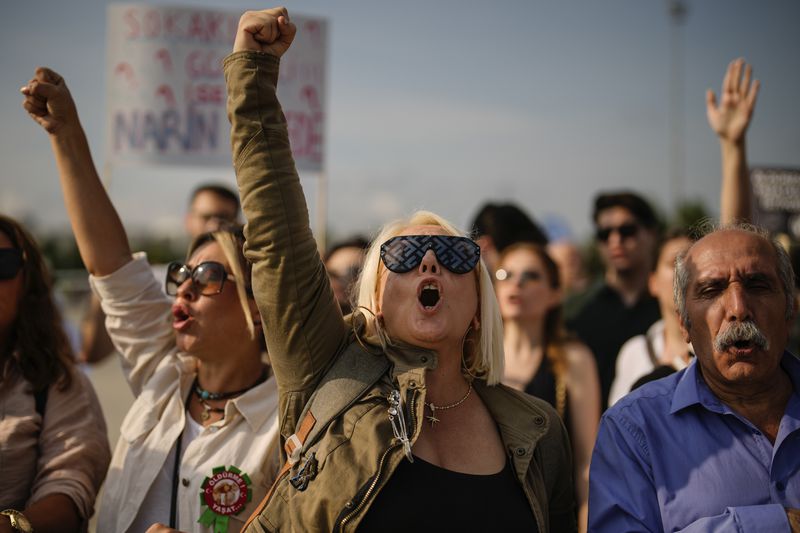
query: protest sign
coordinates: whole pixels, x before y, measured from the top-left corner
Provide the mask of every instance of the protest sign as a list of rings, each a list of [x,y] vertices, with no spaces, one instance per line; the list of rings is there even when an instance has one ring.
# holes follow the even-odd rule
[[[755,201],[754,219],[756,223],[766,228],[772,233],[786,233],[796,240],[800,239],[800,168],[755,167],[751,171],[751,179]]]
[[[231,52],[240,12],[133,4],[113,4],[107,9],[107,43],[107,160],[113,163],[129,162],[176,165],[231,165],[229,128],[225,107],[226,93],[221,61]],[[324,149],[327,39],[327,22],[323,19],[291,15],[298,28],[298,35],[289,51],[282,58],[278,93],[287,119],[291,144],[299,171],[323,172]]]

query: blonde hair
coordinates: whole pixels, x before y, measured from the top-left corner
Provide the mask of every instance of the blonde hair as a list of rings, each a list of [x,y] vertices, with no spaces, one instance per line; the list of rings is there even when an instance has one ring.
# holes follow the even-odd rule
[[[357,285],[356,310],[366,310],[362,314],[365,321],[365,340],[379,345],[385,350],[391,341],[374,313],[378,308],[378,296],[380,265],[380,247],[383,242],[402,233],[408,227],[425,225],[436,226],[442,229],[445,234],[456,236],[464,235],[452,224],[440,216],[428,211],[417,211],[406,219],[394,221],[384,226],[372,242],[366,253],[364,264]],[[477,342],[473,343],[474,348],[465,353],[462,371],[467,379],[479,377],[485,380],[490,386],[499,383],[503,373],[503,326],[491,280],[482,259],[475,271],[479,300],[480,324]],[[465,349],[471,333],[469,328],[464,335]]]
[[[233,227],[229,229],[223,229],[201,235],[192,242],[187,253],[187,259],[202,246],[211,242],[215,242],[219,245],[236,281],[235,285],[240,304],[244,314],[250,338],[255,340],[257,335],[254,321],[249,302],[251,291],[251,272],[250,267],[243,254],[244,237],[239,227]]]

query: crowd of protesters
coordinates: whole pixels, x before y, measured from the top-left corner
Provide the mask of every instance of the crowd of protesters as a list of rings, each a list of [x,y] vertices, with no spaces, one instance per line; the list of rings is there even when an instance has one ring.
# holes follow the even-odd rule
[[[23,89],[23,107],[48,134],[64,201],[92,291],[82,348],[74,354],[52,295],[52,281],[34,239],[16,221],[0,215],[0,518],[0,533],[86,531],[102,484],[96,529],[101,532],[368,531],[800,531],[800,361],[788,350],[797,307],[792,259],[781,244],[753,224],[745,140],[760,87],[747,64],[735,59],[724,74],[721,96],[706,94],[708,122],[721,143],[720,224],[666,228],[648,201],[634,191],[600,191],[591,214],[603,275],[592,283],[574,242],[548,242],[547,234],[516,204],[487,203],[479,209],[468,234],[432,212],[420,211],[385,225],[372,240],[359,236],[337,243],[322,256],[312,234],[276,88],[281,56],[290,48],[297,30],[284,7],[244,13],[224,68],[238,194],[219,185],[201,186],[191,194],[185,231],[192,241],[185,258],[160,269],[149,265],[145,253],[132,253],[123,224],[98,177],[73,99],[61,74],[40,67]],[[76,361],[95,363],[114,351],[134,397],[112,456],[100,404]]]

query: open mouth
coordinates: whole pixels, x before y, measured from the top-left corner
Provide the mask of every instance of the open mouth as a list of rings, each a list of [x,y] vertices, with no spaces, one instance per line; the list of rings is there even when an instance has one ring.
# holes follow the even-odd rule
[[[733,347],[737,349],[747,349],[753,347],[753,343],[751,341],[745,340],[740,340],[733,343]]]
[[[420,292],[418,298],[422,306],[426,309],[432,309],[440,302],[440,292],[438,286],[433,283],[426,283]]]
[[[191,318],[191,316],[188,312],[183,306],[179,305],[175,305],[172,309],[173,321],[173,327],[179,330],[184,328]]]

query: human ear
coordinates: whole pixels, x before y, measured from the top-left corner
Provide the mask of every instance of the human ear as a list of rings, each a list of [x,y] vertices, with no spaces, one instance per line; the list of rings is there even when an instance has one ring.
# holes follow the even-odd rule
[[[657,297],[656,276],[655,272],[651,272],[648,277],[648,290],[651,296]]]
[[[691,323],[687,320],[688,323],[684,323],[683,318],[677,310],[675,312],[678,319],[681,332],[682,336],[684,340],[687,344],[691,342],[690,327]]]

